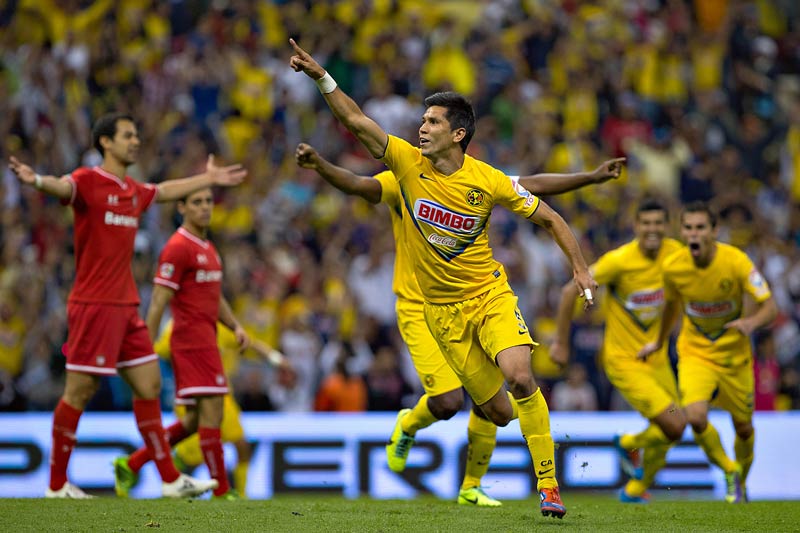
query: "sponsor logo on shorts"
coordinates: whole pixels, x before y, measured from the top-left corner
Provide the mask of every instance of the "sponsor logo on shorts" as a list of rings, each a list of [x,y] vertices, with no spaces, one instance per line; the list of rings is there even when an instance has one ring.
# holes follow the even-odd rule
[[[222,271],[218,270],[212,270],[208,271],[204,270],[198,270],[195,277],[195,281],[199,283],[210,282],[218,282],[222,280]]]
[[[430,234],[427,240],[431,243],[453,248],[457,246],[457,242],[455,238],[440,235],[436,234]]]
[[[474,230],[478,223],[480,218],[476,217],[457,213],[427,200],[421,199],[416,201],[415,212],[416,219],[459,233],[468,233]]]
[[[217,374],[215,378],[217,386],[221,386],[225,384],[225,378],[223,375]]]
[[[104,215],[104,222],[106,225],[123,227],[138,228],[139,222],[138,217],[127,216],[125,215],[121,215],[108,211],[106,211]]]
[[[106,362],[106,357],[103,355],[98,355],[96,358],[96,362],[97,366],[104,366]]]

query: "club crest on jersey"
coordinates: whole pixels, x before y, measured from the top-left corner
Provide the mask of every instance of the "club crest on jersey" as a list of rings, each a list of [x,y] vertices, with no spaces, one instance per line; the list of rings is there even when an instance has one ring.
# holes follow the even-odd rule
[[[174,273],[175,269],[174,264],[168,263],[162,263],[159,269],[159,276],[163,278],[167,279],[171,278]]]
[[[733,285],[733,284],[732,280],[725,278],[719,282],[719,286],[720,290],[724,292],[725,294],[729,293]]]
[[[484,200],[484,196],[483,192],[478,189],[470,189],[466,194],[466,199],[468,204],[472,206],[478,206],[482,204]]]
[[[415,204],[415,216],[417,220],[425,222],[437,227],[452,231],[458,233],[469,234],[478,226],[479,218],[474,216],[458,213],[425,199],[418,199]]]
[[[197,254],[196,257],[198,264],[207,264],[208,262],[207,256],[204,254]]]

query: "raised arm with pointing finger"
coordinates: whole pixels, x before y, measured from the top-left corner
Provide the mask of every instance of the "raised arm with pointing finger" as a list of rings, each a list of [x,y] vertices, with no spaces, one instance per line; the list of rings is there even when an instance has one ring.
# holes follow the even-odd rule
[[[535,346],[508,282],[504,267],[494,259],[488,240],[488,221],[494,205],[499,204],[548,230],[572,264],[575,283],[587,306],[592,305],[596,287],[575,238],[564,220],[541,200],[500,171],[465,154],[476,126],[472,105],[460,94],[448,92],[427,96],[419,134],[419,148],[385,132],[358,107],[312,57],[291,40],[295,52],[290,61],[291,68],[314,79],[335,116],[376,158],[380,158],[392,172],[385,183],[394,185],[398,194],[395,212],[401,222],[405,245],[423,301],[422,317],[450,368],[473,399],[475,420],[489,420],[497,425],[505,425],[517,415],[534,465],[542,514],[561,518],[566,514],[555,477],[554,444],[550,433],[548,408],[531,372],[531,348]],[[390,468],[403,467],[416,430],[440,419],[430,398],[423,397],[413,410],[399,413],[387,452]],[[484,456],[485,466],[492,449],[485,440],[469,453]],[[346,187],[355,188],[360,181],[339,176]],[[478,494],[466,495],[468,504],[478,500]],[[377,195],[374,189],[367,195],[373,200]],[[508,384],[511,396],[506,393],[504,381]]]

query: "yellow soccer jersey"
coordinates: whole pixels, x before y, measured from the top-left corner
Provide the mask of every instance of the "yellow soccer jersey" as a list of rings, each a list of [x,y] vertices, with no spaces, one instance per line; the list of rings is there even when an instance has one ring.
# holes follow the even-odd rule
[[[751,359],[750,339],[734,328],[724,329],[725,324],[740,317],[743,309],[743,295],[746,291],[758,304],[766,301],[771,295],[768,284],[745,253],[731,245],[717,243],[716,255],[707,268],[696,268],[688,248],[683,248],[667,258],[664,263],[665,295],[667,299],[681,298],[684,314],[677,346],[679,357],[699,357],[723,366],[737,366],[745,363]]]
[[[395,257],[393,283],[393,292],[401,299],[422,303],[423,299],[422,293],[414,273],[413,262],[409,254],[408,247],[405,243],[403,224],[403,204],[399,186],[393,173],[387,170],[374,176],[382,186],[381,202],[386,204],[390,211],[395,244]]]
[[[504,268],[494,259],[488,240],[489,217],[495,204],[503,205],[511,211],[526,218],[531,217],[539,206],[539,199],[497,169],[466,155],[462,167],[449,176],[435,170],[430,160],[423,156],[418,148],[397,137],[390,136],[383,160],[393,172],[398,182],[403,204],[403,228],[409,253],[413,260],[416,277],[426,301],[436,304],[459,302],[476,296],[508,281]]]
[[[655,259],[648,258],[641,252],[638,241],[634,240],[601,256],[590,269],[598,284],[607,286],[610,298],[606,300],[606,324],[604,340],[604,352],[607,358],[635,360],[638,352],[644,344],[656,340],[664,307],[664,293],[662,273],[663,261],[682,246],[679,242],[673,239],[664,239],[660,250]],[[666,346],[655,356],[659,359],[667,357],[667,347]]]

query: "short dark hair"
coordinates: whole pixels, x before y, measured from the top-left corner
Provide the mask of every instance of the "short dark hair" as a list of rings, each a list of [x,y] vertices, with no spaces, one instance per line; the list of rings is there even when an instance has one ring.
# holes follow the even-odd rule
[[[684,205],[681,215],[681,222],[685,214],[690,213],[706,213],[709,219],[710,224],[712,228],[716,227],[718,218],[716,213],[707,202],[701,201],[694,201]]]
[[[669,211],[661,201],[655,198],[643,198],[640,202],[637,208],[636,213],[636,218],[638,219],[640,214],[645,213],[643,212],[659,211],[663,212],[665,216],[665,220],[669,220]]]
[[[476,121],[474,111],[470,102],[461,94],[449,91],[447,92],[438,92],[427,97],[424,101],[426,109],[433,106],[439,106],[447,109],[445,116],[449,122],[452,130],[463,128],[465,129],[465,135],[459,144],[465,153],[469,143],[474,134]]]
[[[93,145],[101,155],[104,155],[104,150],[100,142],[100,138],[104,136],[114,139],[117,129],[117,122],[121,120],[126,120],[131,122],[135,122],[132,116],[125,113],[115,112],[102,115],[93,125],[92,134],[92,139]]]

